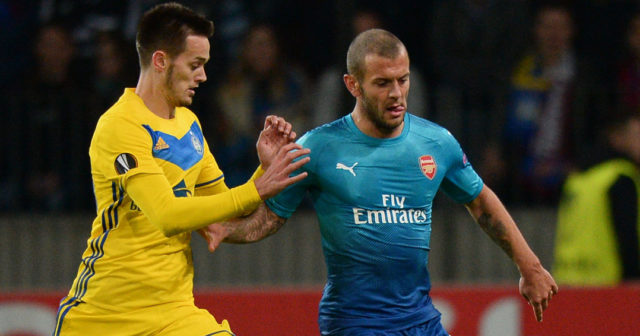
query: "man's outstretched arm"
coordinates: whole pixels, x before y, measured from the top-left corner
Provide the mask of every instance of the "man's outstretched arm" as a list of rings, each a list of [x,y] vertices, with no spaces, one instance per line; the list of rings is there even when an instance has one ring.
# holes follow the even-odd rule
[[[285,223],[286,219],[279,216],[269,209],[263,201],[254,212],[247,216],[233,219],[225,222],[211,224],[198,232],[207,240],[209,252],[212,252],[223,242],[239,244],[256,242],[265,238],[277,232]]]
[[[266,117],[264,127],[259,136],[256,146],[261,165],[252,178],[255,182],[257,190],[263,185],[268,187],[274,184],[274,180],[285,178],[295,179],[295,183],[306,177],[307,173],[303,172],[295,176],[289,176],[294,171],[288,170],[287,166],[282,164],[283,149],[292,149],[294,145],[298,150],[286,150],[287,156],[296,157],[309,154],[309,150],[293,143],[297,134],[292,130],[292,125],[281,117],[271,115]],[[219,245],[223,241],[230,243],[248,243],[258,241],[276,232],[287,220],[278,216],[269,209],[265,204],[261,203],[258,208],[243,216],[210,224],[197,232],[207,240],[209,250],[213,252]],[[311,159],[307,156],[289,165],[303,165]],[[209,190],[201,190],[202,194],[215,193],[221,189],[210,188]],[[272,197],[276,193],[260,195],[263,200]],[[273,173],[268,174],[269,170]]]
[[[537,320],[542,322],[543,312],[548,306],[550,300],[558,291],[558,287],[550,274],[541,264],[538,258],[530,248],[510,215],[502,203],[489,187],[484,186],[478,197],[466,205],[467,209],[475,220],[497,245],[501,247],[514,262],[517,266],[521,276],[519,283],[520,292],[533,308]]]

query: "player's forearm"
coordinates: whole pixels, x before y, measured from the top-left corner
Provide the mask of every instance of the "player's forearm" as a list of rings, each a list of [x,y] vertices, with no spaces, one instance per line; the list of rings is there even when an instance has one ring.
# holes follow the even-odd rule
[[[502,203],[493,192],[486,185],[479,196],[473,201],[467,205],[469,211],[479,225],[496,244],[512,259],[519,269],[520,273],[524,273],[532,269],[540,267],[540,261],[530,248],[514,221]]]
[[[234,243],[238,244],[255,242],[263,239],[277,232],[284,224],[286,219],[280,217],[273,212],[263,203],[250,215],[245,217],[233,219],[219,224],[225,228],[225,237],[223,241],[229,243]]]
[[[213,184],[198,188],[195,189],[195,196],[207,196],[219,194],[226,192],[229,190],[225,183],[216,183],[218,184]],[[262,166],[260,165],[256,170],[251,177],[247,182],[252,181],[255,183],[255,179],[256,179],[263,175],[264,171]],[[253,212],[258,204],[255,204],[255,206],[249,208],[244,212],[237,216],[244,216],[248,215]]]
[[[179,233],[193,231],[205,227],[210,223],[224,221],[241,215],[256,208],[261,201],[252,180],[246,184],[215,195],[196,197],[174,197],[170,187],[163,176],[150,176],[133,176],[128,183],[127,191],[136,204],[141,208],[147,218],[162,231],[165,236],[171,236]],[[147,185],[153,185],[157,187],[151,190]]]

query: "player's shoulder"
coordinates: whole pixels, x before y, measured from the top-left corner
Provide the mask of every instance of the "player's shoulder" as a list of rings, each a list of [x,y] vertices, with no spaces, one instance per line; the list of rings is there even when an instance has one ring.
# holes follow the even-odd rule
[[[140,136],[147,131],[142,128],[145,105],[135,100],[126,99],[126,95],[120,99],[99,117],[93,136],[94,140],[98,140],[112,142],[123,137]]]
[[[139,122],[136,117],[136,113],[132,113],[131,108],[126,102],[118,101],[104,113],[99,118],[96,128],[96,132],[101,132],[108,131],[112,132],[121,131],[130,131],[128,130]]]
[[[179,107],[177,108],[176,109],[176,116],[186,120],[198,120],[198,118],[196,114],[188,108],[186,107]]]
[[[345,116],[334,121],[317,127],[306,132],[297,142],[307,148],[327,145],[339,141],[344,141],[346,133],[348,133],[348,125]]]
[[[453,135],[444,127],[434,122],[412,114],[407,114],[408,118],[410,118],[410,125],[411,134],[414,136],[426,138],[433,140],[447,141],[453,139]]]

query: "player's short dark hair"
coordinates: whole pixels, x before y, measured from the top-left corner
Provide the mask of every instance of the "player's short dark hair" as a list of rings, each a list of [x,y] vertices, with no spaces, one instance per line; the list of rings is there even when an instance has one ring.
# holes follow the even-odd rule
[[[346,63],[347,61],[347,69],[348,73],[360,81],[364,78],[365,71],[364,64],[366,55],[373,54],[383,57],[392,59],[398,56],[402,51],[406,49],[402,41],[393,34],[383,29],[370,29],[359,34],[351,43],[348,49]]]
[[[185,50],[186,46],[186,38],[190,35],[204,36],[209,38],[213,35],[214,29],[213,22],[198,14],[189,8],[180,4],[171,2],[158,5],[147,11],[142,17],[138,25],[138,30],[136,38],[136,47],[138,54],[140,65],[143,69],[151,63],[151,57],[155,51],[162,50],[171,56],[176,56]]]

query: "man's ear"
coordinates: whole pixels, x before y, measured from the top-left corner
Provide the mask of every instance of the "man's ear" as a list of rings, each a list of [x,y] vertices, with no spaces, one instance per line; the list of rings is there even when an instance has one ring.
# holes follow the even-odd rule
[[[168,55],[165,51],[159,50],[158,50],[153,53],[152,58],[152,65],[155,71],[158,72],[164,72],[167,68],[169,64],[169,59]]]
[[[352,75],[346,74],[343,77],[344,82],[347,89],[351,94],[353,96],[357,98],[361,95],[360,85],[356,78]]]

